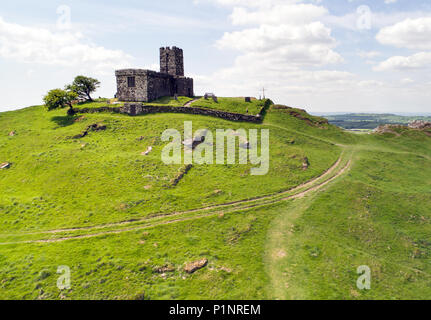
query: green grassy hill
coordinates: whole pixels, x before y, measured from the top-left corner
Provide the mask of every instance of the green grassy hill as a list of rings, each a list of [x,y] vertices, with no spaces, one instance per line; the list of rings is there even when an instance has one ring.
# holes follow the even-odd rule
[[[359,135],[347,133],[317,117],[310,116],[305,111],[275,105],[270,108],[262,125],[231,122],[209,117],[175,114],[150,115],[134,117],[118,114],[89,114],[67,117],[64,110],[47,112],[42,105],[0,114],[0,162],[11,162],[11,167],[0,171],[0,299],[309,299],[431,298],[430,232],[431,168],[431,138],[424,132],[408,130],[399,134]],[[265,128],[270,130],[270,170],[266,176],[250,176],[251,165],[195,165],[175,187],[171,183],[181,169],[182,165],[165,165],[161,160],[161,150],[167,144],[159,139],[166,128],[174,128],[183,133],[183,121],[193,121],[194,129]],[[367,264],[372,270],[372,290],[360,292],[356,287],[356,268]],[[69,266],[72,272],[71,289],[61,291],[56,287],[59,265]],[[192,274],[184,272],[184,265],[203,258],[208,259],[208,266]],[[84,138],[75,138],[91,124],[104,124],[107,130],[91,131]],[[141,155],[150,145],[153,149],[148,156]],[[304,157],[310,164],[307,170],[303,169]]]

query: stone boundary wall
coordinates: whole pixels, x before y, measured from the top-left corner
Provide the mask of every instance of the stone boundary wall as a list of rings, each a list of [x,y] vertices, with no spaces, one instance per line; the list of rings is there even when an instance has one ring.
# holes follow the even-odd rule
[[[167,113],[175,113],[199,115],[210,116],[220,118],[226,120],[233,121],[257,123],[262,123],[264,117],[268,109],[273,103],[270,99],[267,99],[264,106],[261,110],[258,115],[250,115],[233,113],[211,109],[196,107],[182,107],[164,106],[144,105],[140,103],[127,103],[122,107],[108,107],[92,108],[74,109],[78,113],[100,113],[105,112],[127,114],[131,116],[135,116],[148,114]]]

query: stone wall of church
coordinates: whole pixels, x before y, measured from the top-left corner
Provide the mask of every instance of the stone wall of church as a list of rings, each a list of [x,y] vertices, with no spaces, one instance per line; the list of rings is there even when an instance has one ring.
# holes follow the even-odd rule
[[[149,71],[148,76],[147,95],[147,99],[145,102],[153,101],[165,96],[172,96],[175,94],[174,90],[174,86],[175,82],[173,77],[167,74],[160,73]]]
[[[148,101],[148,70],[134,69],[116,70],[117,92],[116,96],[120,101],[133,102],[144,102]],[[128,78],[134,78],[135,86],[133,87],[129,87]]]
[[[179,96],[195,97],[194,96],[194,86],[193,79],[191,78],[182,77],[179,77],[175,78],[175,85],[176,91],[175,93]]]

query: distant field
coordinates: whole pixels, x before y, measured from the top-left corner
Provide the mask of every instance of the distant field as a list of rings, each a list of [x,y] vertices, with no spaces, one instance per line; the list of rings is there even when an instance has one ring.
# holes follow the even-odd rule
[[[391,114],[346,114],[342,115],[329,115],[323,116],[328,119],[331,124],[347,129],[374,129],[381,125],[388,124],[397,124],[406,125],[410,122],[416,120],[420,120],[431,121],[431,117],[417,116],[402,116]]]

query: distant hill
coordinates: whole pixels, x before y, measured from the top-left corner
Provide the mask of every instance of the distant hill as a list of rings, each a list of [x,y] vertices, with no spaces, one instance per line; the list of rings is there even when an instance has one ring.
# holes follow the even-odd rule
[[[322,116],[328,119],[328,121],[332,124],[345,129],[374,129],[381,125],[389,124],[393,124],[406,125],[411,121],[418,120],[431,121],[431,116],[405,116],[393,114],[381,114],[359,113],[354,113],[350,114],[323,114]]]

